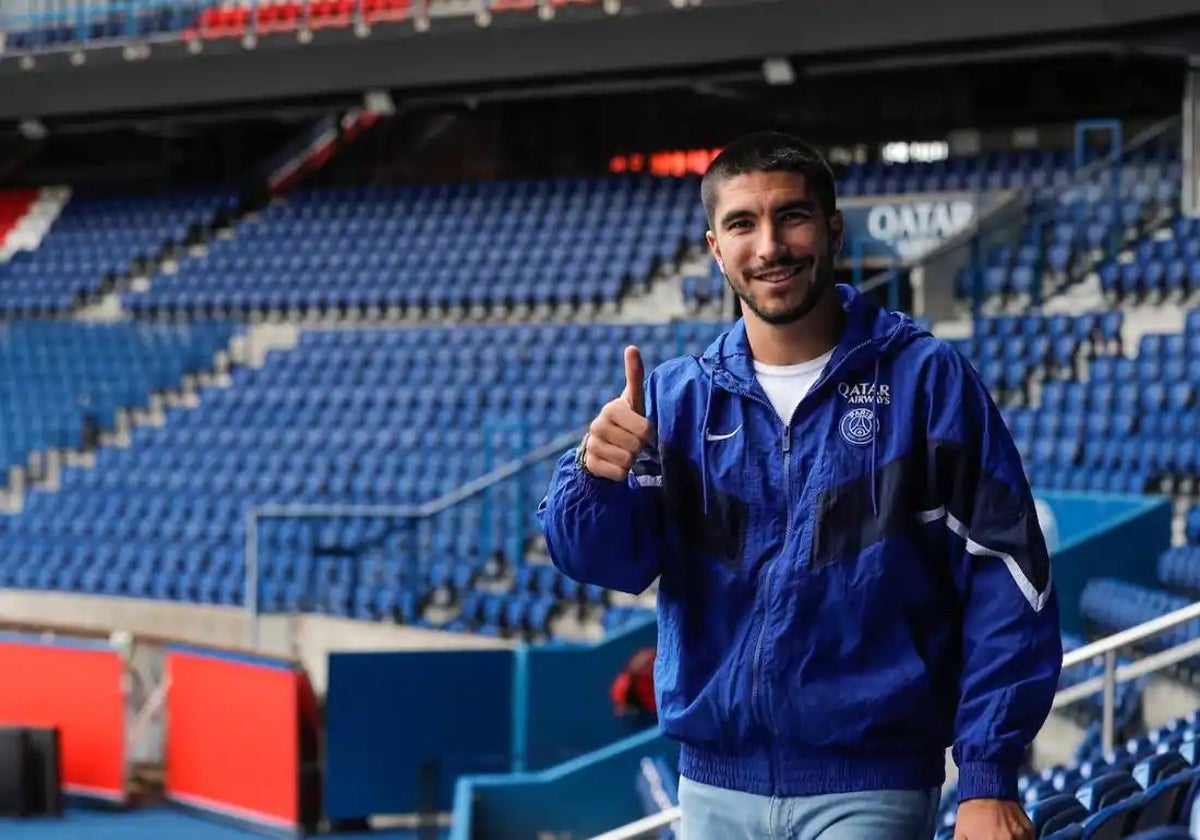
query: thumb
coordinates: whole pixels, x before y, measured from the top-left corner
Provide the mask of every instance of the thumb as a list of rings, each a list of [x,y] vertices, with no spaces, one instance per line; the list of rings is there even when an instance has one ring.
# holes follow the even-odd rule
[[[635,346],[625,347],[624,356],[624,363],[626,383],[622,396],[638,415],[645,416],[644,382],[644,366],[639,349]]]

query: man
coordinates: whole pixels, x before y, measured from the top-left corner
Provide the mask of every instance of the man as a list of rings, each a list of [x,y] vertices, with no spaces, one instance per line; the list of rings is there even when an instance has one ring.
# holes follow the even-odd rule
[[[625,349],[625,391],[602,409],[578,448],[562,458],[539,510],[551,556],[561,571],[580,581],[637,594],[659,578],[656,686],[661,726],[680,743],[683,840],[774,838],[865,840],[931,837],[946,746],[953,746],[960,798],[956,837],[971,840],[1032,838],[1031,826],[1017,801],[1017,775],[1027,748],[1048,714],[1061,667],[1061,639],[1047,553],[1018,453],[992,400],[968,363],[950,346],[835,281],[833,263],[844,239],[832,173],[817,152],[787,135],[755,134],[732,143],[714,160],[702,183],[710,249],[743,305],[744,315],[701,356],[670,360],[644,378],[639,351]]]

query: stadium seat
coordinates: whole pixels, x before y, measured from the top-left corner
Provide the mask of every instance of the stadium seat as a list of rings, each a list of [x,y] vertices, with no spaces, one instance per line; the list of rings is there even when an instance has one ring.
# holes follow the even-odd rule
[[[162,196],[95,194],[76,192],[68,202],[35,251],[19,251],[10,261],[0,264],[0,317],[66,313],[79,303],[99,293],[112,278],[126,276],[137,261],[149,261],[170,244],[182,245],[195,225],[208,223],[218,208],[232,202],[232,197],[220,191],[182,191]]]
[[[303,330],[296,349],[271,352],[262,368],[234,368],[230,385],[202,388],[197,407],[168,407],[165,425],[134,426],[130,448],[99,448],[94,468],[67,466],[57,493],[34,492],[0,535],[0,573],[8,586],[110,592],[205,603],[240,604],[244,596],[245,515],[249,506],[277,503],[410,506],[428,502],[564,433],[581,426],[619,385],[620,367],[594,348],[637,341],[649,363],[706,346],[721,328],[717,322],[682,322],[674,325],[576,324]],[[533,640],[550,637],[558,618],[570,609],[597,611],[614,630],[646,610],[608,605],[608,592],[569,581],[550,565],[521,565],[535,528],[532,494],[546,485],[552,460],[484,494],[410,528],[406,519],[342,517],[311,521],[264,521],[259,532],[260,608],[267,612],[312,609],[328,614],[407,623],[423,622],[431,605],[451,610],[448,627]],[[228,342],[232,326],[156,327],[125,324],[110,329],[124,341],[145,341],[153,364],[130,352],[120,358],[157,388],[170,387],[182,374],[210,364],[214,348]],[[517,570],[508,592],[478,592],[475,587],[494,587],[488,564],[498,552]],[[454,390],[433,386],[432,370],[457,371]],[[75,337],[66,345],[92,357],[101,358],[92,345]],[[86,337],[87,329],[68,325],[36,327]],[[490,406],[483,424],[466,406]],[[126,389],[126,403],[141,392]],[[566,386],[546,388],[547,378]]]
[[[1059,830],[1073,824],[1081,823],[1088,817],[1088,810],[1071,794],[1059,794],[1040,799],[1029,807],[1028,814],[1033,823],[1036,836],[1041,837]]]
[[[628,175],[591,179],[510,181],[475,184],[302,191],[266,208],[257,220],[240,223],[234,238],[213,241],[204,257],[185,260],[177,272],[156,274],[148,291],[125,293],[122,301],[135,314],[203,315],[211,311],[239,317],[255,312],[342,314],[349,311],[424,317],[454,308],[476,313],[547,312],[562,309],[614,309],[627,290],[645,282],[656,268],[677,258],[685,244],[699,243],[707,223],[695,198],[697,179]],[[488,250],[480,244],[498,236],[511,244],[503,251]],[[431,286],[426,279],[435,270],[445,281]],[[471,226],[443,223],[470,215]],[[462,255],[462,259],[447,265],[444,254]]]

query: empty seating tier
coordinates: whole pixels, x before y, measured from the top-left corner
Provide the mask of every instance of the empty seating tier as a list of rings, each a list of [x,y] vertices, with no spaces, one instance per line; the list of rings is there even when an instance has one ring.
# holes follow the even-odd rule
[[[240,314],[270,310],[330,315],[350,309],[412,315],[436,314],[450,307],[469,308],[479,313],[589,306],[614,308],[632,283],[644,281],[659,264],[676,258],[687,243],[701,242],[705,226],[696,179],[629,175],[587,180],[517,181],[436,186],[303,191],[266,208],[259,219],[240,224],[233,238],[213,241],[205,258],[184,261],[177,273],[156,275],[148,292],[125,294],[124,303],[132,313]]]
[[[0,539],[0,586],[31,587],[237,605],[244,600],[245,512],[253,504],[414,505],[432,500],[584,423],[623,386],[622,346],[638,342],[649,364],[706,346],[720,328],[714,323],[690,322],[671,325],[572,325],[305,331],[295,350],[272,352],[263,368],[235,368],[232,386],[205,388],[197,408],[169,408],[165,426],[137,426],[130,448],[100,449],[95,468],[64,468],[58,493],[32,493]],[[538,531],[533,512],[554,464],[551,460],[410,528],[411,520],[346,516],[265,521],[260,531],[261,603],[264,610],[305,610],[497,633],[544,634],[559,607],[602,607],[608,594],[570,582],[549,566],[519,570],[502,593],[490,590]]]
[[[233,331],[229,324],[212,323],[178,327],[139,326],[127,323],[95,324],[62,321],[19,322],[0,327],[0,459],[5,467],[25,464],[33,450],[76,448],[82,446],[85,423],[93,424],[98,430],[113,427],[118,409],[146,408],[151,393],[177,389],[184,375],[211,369],[215,352],[226,347]]]
[[[1196,737],[1200,722],[1195,714],[1130,740],[1106,756],[1098,755],[1064,766],[1055,767],[1021,777],[1017,786],[1026,810],[1034,824],[1035,836],[1047,840],[1127,838],[1186,838],[1200,787],[1200,754]],[[957,800],[953,790],[943,797],[937,840],[950,840],[954,835]]]
[[[76,195],[69,202],[35,251],[18,252],[8,263],[0,263],[0,316],[64,313],[104,288],[106,281],[126,275],[135,261],[155,258],[168,243],[183,244],[193,226],[210,220],[217,208],[230,199],[217,192],[190,193],[182,192],[163,196],[98,196]]]

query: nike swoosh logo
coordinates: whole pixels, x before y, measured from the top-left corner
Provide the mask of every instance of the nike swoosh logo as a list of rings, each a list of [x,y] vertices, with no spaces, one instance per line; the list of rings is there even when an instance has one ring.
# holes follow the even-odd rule
[[[742,425],[739,425],[736,429],[728,433],[719,435],[708,432],[706,434],[706,441],[721,441],[729,439],[738,434],[742,430]]]

